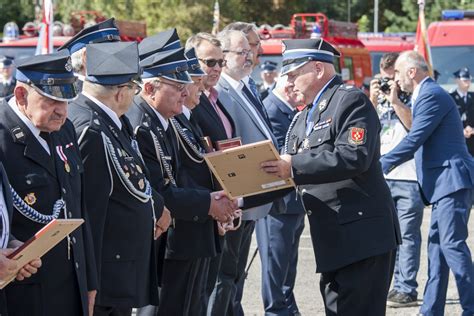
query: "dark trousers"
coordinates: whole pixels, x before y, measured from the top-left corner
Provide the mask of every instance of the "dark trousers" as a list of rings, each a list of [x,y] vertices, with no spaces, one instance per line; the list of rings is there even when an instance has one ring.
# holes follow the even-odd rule
[[[103,306],[95,305],[94,308],[94,316],[131,316],[132,314],[132,308],[130,307],[115,307]]]
[[[165,259],[163,267],[162,284],[160,295],[160,303],[158,307],[158,315],[166,316],[170,315],[181,316],[188,316],[193,315],[200,316],[204,315],[207,309],[207,297],[206,293],[207,279],[209,268],[210,258],[197,258],[186,260]]]
[[[224,315],[229,316],[238,315],[242,315],[241,296],[238,289],[243,289],[245,269],[248,257],[253,229],[254,231],[255,221],[244,221],[238,230],[226,233],[226,238],[223,249],[221,263],[216,284],[209,300],[207,315],[220,316]]]
[[[444,315],[444,310],[450,269],[454,275],[459,295],[460,304],[463,310],[462,316],[470,316],[474,314],[474,291],[473,268],[470,250],[466,242],[468,235],[468,223],[471,206],[471,190],[464,189],[453,193],[441,199],[433,204],[431,218],[431,222],[428,243],[428,280],[425,287],[423,302],[420,312],[424,315],[429,316],[440,316]]]
[[[210,258],[209,269],[206,291],[207,297],[208,301],[214,289],[217,280],[218,274],[220,267],[222,255],[222,251],[214,257]],[[219,240],[221,247],[222,248],[225,242],[225,235],[223,236],[219,236]]]
[[[351,264],[334,271],[322,273],[320,281],[320,290],[324,301],[326,314],[328,316],[352,316],[356,315],[373,316],[378,316],[385,315],[387,294],[392,276],[395,255],[395,251],[391,251],[380,255],[374,256]]]
[[[294,315],[299,312],[293,292],[296,277],[299,245],[300,237],[304,228],[305,213],[295,214],[270,214],[263,218],[258,220],[256,226],[256,234],[261,261],[262,289],[262,297],[266,316],[273,315],[283,316]]]

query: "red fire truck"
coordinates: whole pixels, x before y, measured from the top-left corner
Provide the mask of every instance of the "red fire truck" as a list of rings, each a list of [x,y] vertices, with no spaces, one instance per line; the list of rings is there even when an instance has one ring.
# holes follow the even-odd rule
[[[431,23],[428,28],[428,39],[430,44],[433,68],[439,72],[438,82],[447,90],[449,91],[455,88],[453,73],[457,70],[463,67],[468,67],[472,73],[474,70],[474,10],[460,11],[462,10],[446,10],[442,12],[442,21]],[[471,89],[474,89],[474,85],[471,85]]]
[[[299,13],[293,15],[289,27],[279,24],[274,26],[266,25],[262,25],[259,29],[263,52],[261,58],[261,62],[268,60],[275,61],[281,68],[282,52],[282,40],[308,38],[319,36],[337,47],[341,53],[341,57],[335,59],[334,63],[336,67],[337,72],[341,75],[343,80],[361,87],[372,75],[369,51],[365,48],[363,43],[357,37],[357,25],[354,23],[330,20],[322,13]],[[259,74],[261,69],[255,69],[252,76],[256,81],[261,81]]]
[[[379,69],[380,61],[381,57],[386,53],[393,52],[400,52],[408,50],[413,50],[415,45],[415,33],[363,33],[359,32],[358,37],[363,43],[365,47],[369,50],[371,57],[372,71],[373,75],[379,73]]]

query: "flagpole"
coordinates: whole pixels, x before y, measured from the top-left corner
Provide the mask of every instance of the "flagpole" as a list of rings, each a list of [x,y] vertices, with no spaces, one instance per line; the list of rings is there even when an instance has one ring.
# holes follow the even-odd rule
[[[213,20],[212,34],[216,36],[219,31],[220,14],[220,10],[218,0],[216,0],[214,5]]]
[[[417,1],[419,9],[418,23],[417,32],[420,31],[420,34],[417,33],[417,40],[420,36],[422,47],[419,47],[420,43],[417,41],[417,49],[420,54],[421,49],[421,55],[425,58],[427,63],[430,77],[431,76],[432,78],[434,74],[433,70],[432,65],[431,51],[428,39],[426,25],[424,12],[425,4],[425,0],[419,0]]]

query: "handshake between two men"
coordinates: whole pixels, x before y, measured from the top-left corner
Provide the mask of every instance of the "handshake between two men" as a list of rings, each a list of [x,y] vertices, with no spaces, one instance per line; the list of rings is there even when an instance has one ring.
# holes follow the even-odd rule
[[[217,221],[220,236],[223,235],[228,231],[237,229],[240,225],[240,220],[242,213],[238,206],[238,201],[235,199],[230,199],[223,190],[210,193],[210,205],[208,215]],[[155,223],[155,240],[163,233],[167,231],[172,221],[171,212],[165,207],[161,216]]]

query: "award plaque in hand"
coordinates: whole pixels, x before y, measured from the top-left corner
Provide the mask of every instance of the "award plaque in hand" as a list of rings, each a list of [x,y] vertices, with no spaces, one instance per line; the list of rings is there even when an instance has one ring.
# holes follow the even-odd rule
[[[209,167],[227,194],[232,198],[249,196],[295,186],[292,178],[282,179],[274,175],[268,174],[261,169],[260,164],[265,161],[276,160],[280,159],[276,149],[270,140],[253,143],[207,154],[204,157]]]

